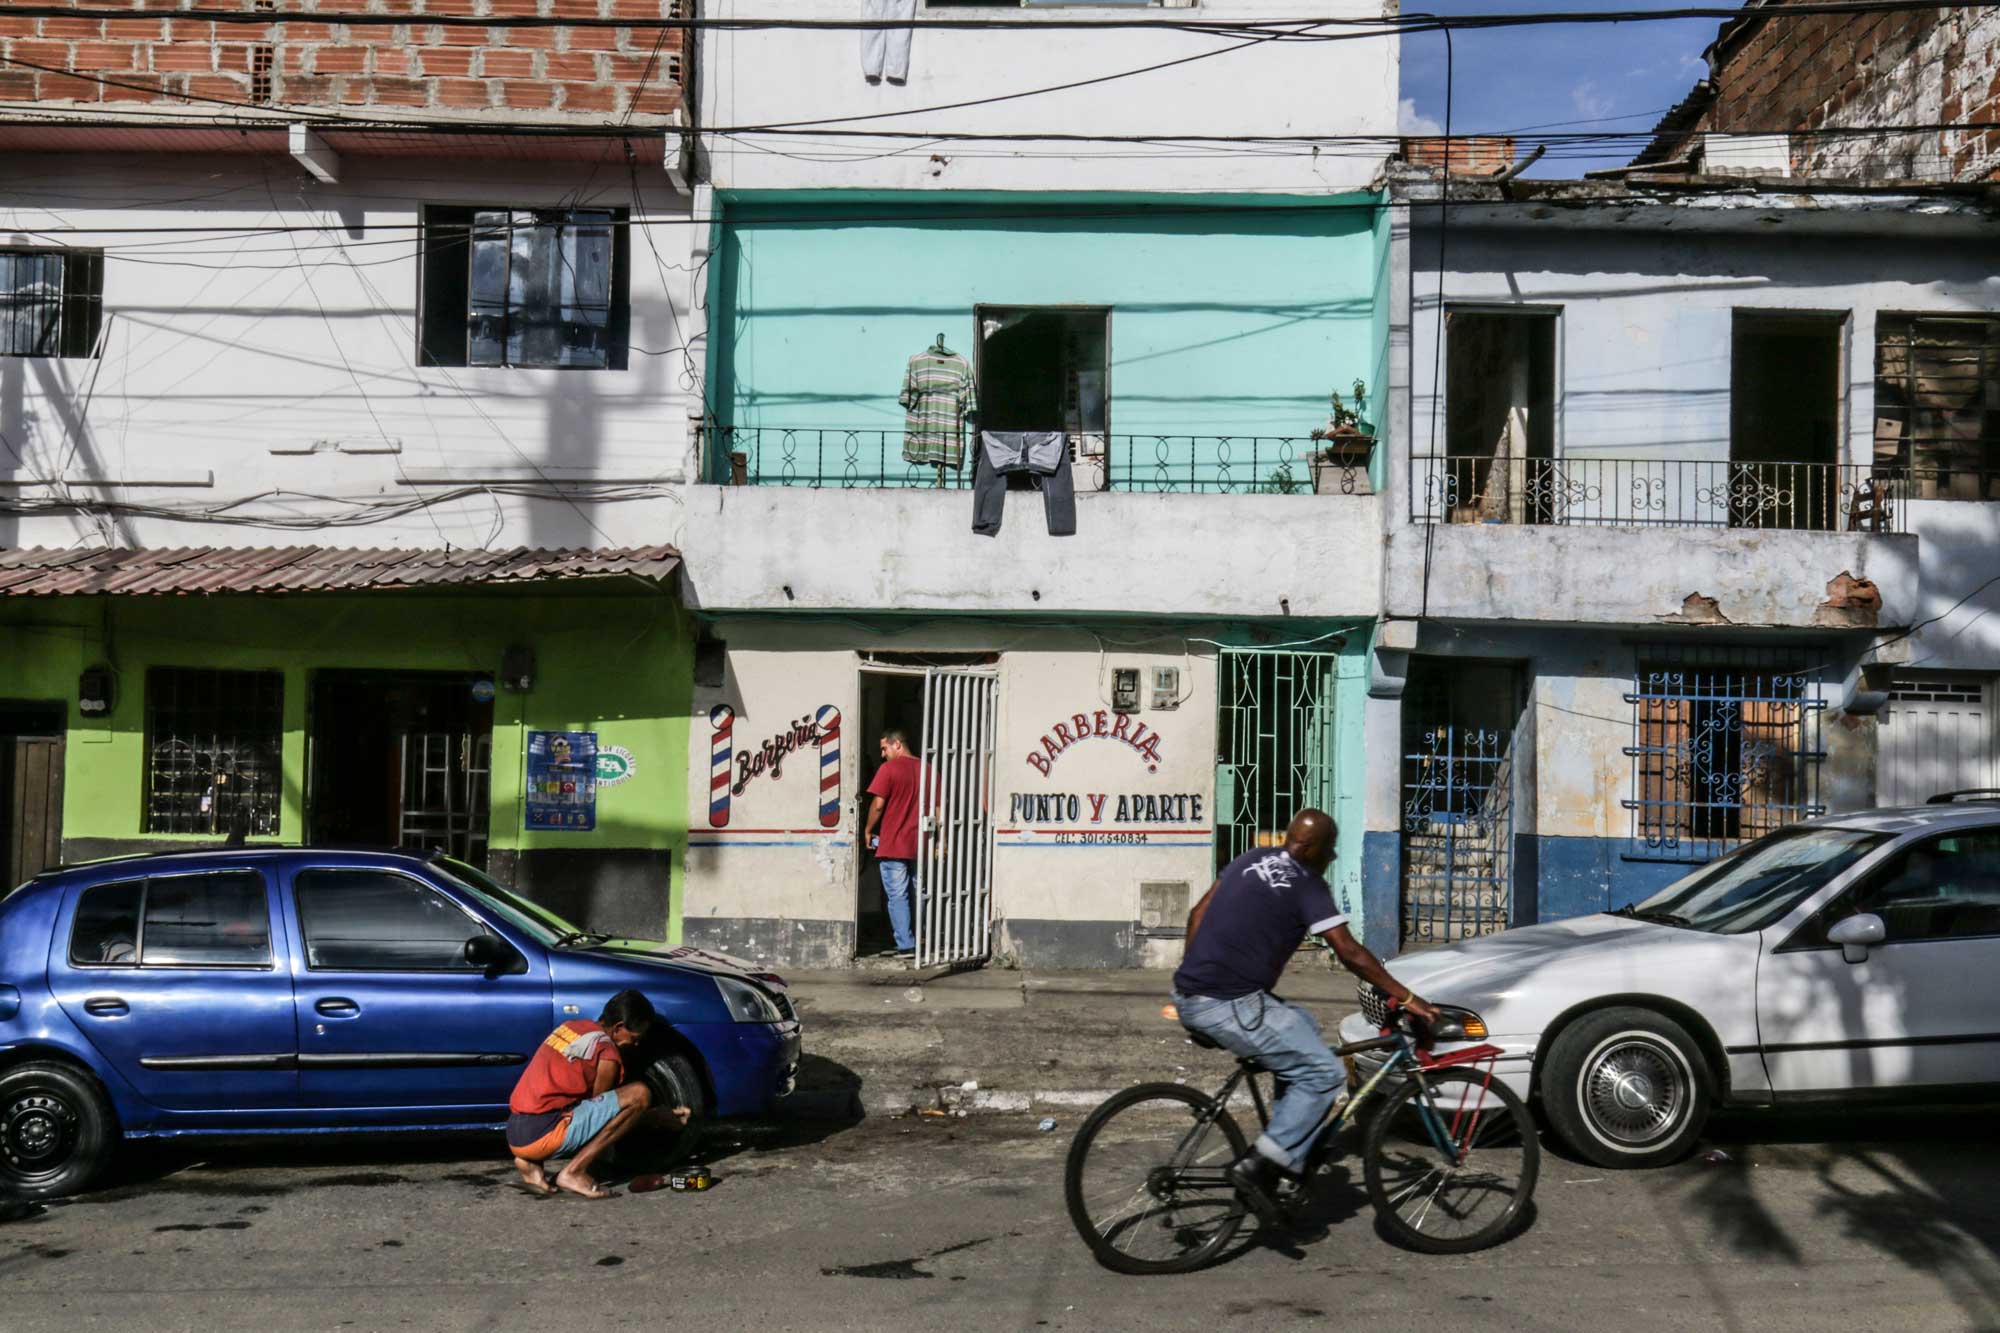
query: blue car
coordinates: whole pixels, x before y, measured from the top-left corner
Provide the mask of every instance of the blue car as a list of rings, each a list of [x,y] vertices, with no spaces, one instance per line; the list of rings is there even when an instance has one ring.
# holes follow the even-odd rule
[[[415,852],[236,847],[121,858],[47,871],[0,899],[0,1191],[41,1198],[84,1189],[103,1169],[119,1139],[339,1130],[500,1129],[521,1067],[554,1027],[570,1017],[595,1018],[611,995],[630,987],[647,995],[662,1018],[634,1063],[662,1102],[709,1116],[761,1115],[793,1087],[801,1030],[781,977],[715,954],[584,933],[464,863]]]

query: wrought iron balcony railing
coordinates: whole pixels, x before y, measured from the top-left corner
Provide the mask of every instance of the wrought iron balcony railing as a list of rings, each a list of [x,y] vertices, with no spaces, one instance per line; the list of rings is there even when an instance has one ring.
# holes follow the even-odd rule
[[[1157,493],[1370,494],[1367,450],[1305,437],[1074,433],[1069,436],[1075,489]],[[956,467],[905,461],[903,430],[704,426],[700,432],[703,478],[721,484],[840,489],[968,489],[972,483],[972,438],[969,433],[963,463]]]
[[[1595,458],[1506,458],[1455,456],[1412,459],[1411,515],[1414,522],[1597,526],[1685,526],[1785,530],[1896,532],[1905,530],[1907,501],[1952,493],[1951,479],[1892,465]]]

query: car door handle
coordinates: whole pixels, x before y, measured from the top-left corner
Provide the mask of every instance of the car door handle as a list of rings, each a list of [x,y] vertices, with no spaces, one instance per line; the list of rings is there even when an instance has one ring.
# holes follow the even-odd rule
[[[115,997],[91,997],[84,1002],[84,1009],[87,1014],[100,1017],[126,1016],[130,1013],[129,1005],[121,998]]]
[[[340,1018],[357,1016],[360,1011],[358,1004],[350,999],[339,997],[330,997],[319,1000],[315,1005],[316,1012],[324,1016]]]

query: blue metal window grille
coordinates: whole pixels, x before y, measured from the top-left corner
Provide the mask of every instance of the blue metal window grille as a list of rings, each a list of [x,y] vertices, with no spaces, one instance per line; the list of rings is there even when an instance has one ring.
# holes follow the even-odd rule
[[[1826,701],[1819,697],[1816,669],[1782,664],[1704,664],[1686,659],[1642,660],[1628,701],[1634,705],[1632,726],[1633,796],[1623,802],[1632,813],[1632,858],[1703,863],[1780,827],[1825,813],[1819,790],[1819,767],[1824,757],[1819,728]]]
[[[1442,725],[1427,729],[1404,759],[1404,839],[1403,936],[1406,942],[1448,942],[1503,930],[1509,925],[1513,849],[1511,732],[1491,729]]]

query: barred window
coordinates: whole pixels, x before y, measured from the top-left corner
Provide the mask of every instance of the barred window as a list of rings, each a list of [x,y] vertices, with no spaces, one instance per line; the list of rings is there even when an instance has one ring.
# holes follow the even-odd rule
[[[147,671],[145,832],[227,835],[240,825],[248,835],[276,835],[280,830],[281,753],[283,732],[283,677],[281,672],[154,668]]]
[[[27,357],[92,357],[101,327],[103,268],[101,251],[48,249],[0,249],[0,355]]]
[[[2000,499],[2000,317],[1981,315],[1882,315],[1877,320],[1875,452],[1876,467],[1911,468],[1910,495],[1917,499]]]
[[[1632,856],[1639,859],[1704,862],[1786,825],[1825,813],[1819,798],[1820,718],[1826,703],[1819,697],[1817,672],[1801,659],[1767,658],[1712,661],[1665,653],[1641,658],[1629,702],[1633,704],[1633,797],[1623,802],[1632,812]]]

